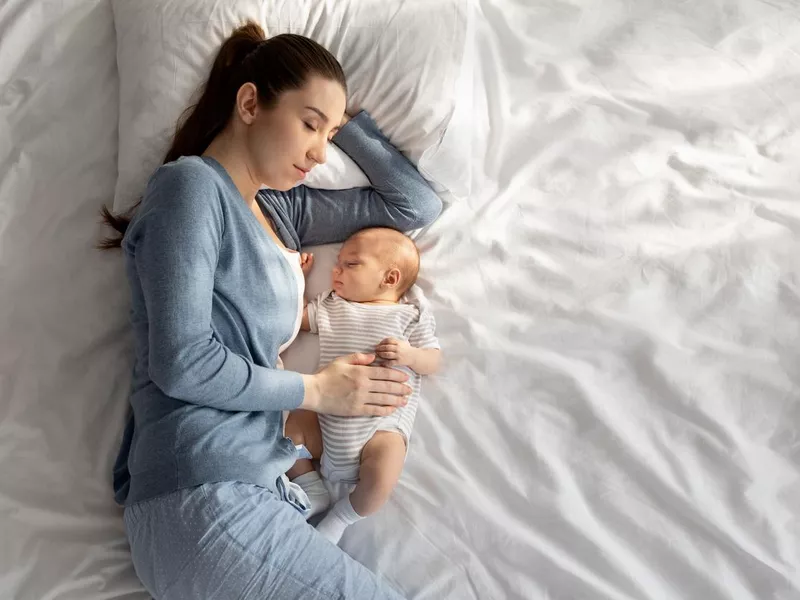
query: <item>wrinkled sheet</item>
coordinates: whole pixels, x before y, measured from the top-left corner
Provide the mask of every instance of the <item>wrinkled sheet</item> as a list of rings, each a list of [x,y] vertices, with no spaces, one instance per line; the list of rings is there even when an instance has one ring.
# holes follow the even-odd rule
[[[447,362],[443,373],[427,381],[403,478],[385,510],[348,530],[342,546],[369,567],[381,570],[412,598],[710,599],[789,600],[800,598],[800,433],[798,292],[800,152],[800,18],[794,1],[482,1],[477,6],[474,79],[461,104],[473,115],[471,131],[451,132],[472,147],[472,196],[452,201],[442,218],[418,239],[424,253],[421,285],[433,305]],[[92,251],[98,207],[114,197],[118,87],[110,6],[103,0],[7,1],[0,8],[0,583],[0,597],[20,600],[146,598],[131,568],[118,508],[111,501],[109,474],[123,422],[132,355],[127,324],[128,293],[118,256]]]

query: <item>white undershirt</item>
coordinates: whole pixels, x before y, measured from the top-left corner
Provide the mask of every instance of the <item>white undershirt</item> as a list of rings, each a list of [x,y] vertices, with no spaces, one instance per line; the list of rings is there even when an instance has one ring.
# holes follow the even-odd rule
[[[298,308],[295,323],[292,334],[288,340],[279,348],[279,355],[285,351],[297,337],[301,325],[304,305],[305,278],[300,263],[300,253],[294,251],[279,247],[282,253],[287,260],[295,276],[296,284],[298,288]],[[283,368],[283,363],[279,356],[278,361],[278,368]]]

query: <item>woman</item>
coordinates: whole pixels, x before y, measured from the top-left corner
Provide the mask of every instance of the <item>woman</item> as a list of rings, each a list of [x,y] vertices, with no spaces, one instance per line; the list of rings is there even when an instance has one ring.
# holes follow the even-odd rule
[[[282,410],[307,409],[290,417],[294,430],[305,431],[312,453],[318,454],[316,412],[343,415],[386,415],[403,405],[410,389],[399,371],[368,366],[374,355],[345,356],[313,376],[277,369],[279,352],[296,336],[302,304],[303,279],[297,252],[301,246],[339,241],[366,226],[388,226],[407,231],[431,223],[441,211],[440,201],[414,168],[385,138],[365,112],[350,120],[345,114],[346,86],[343,71],[334,57],[315,42],[301,36],[283,35],[266,40],[260,27],[247,23],[222,45],[198,104],[179,127],[164,163],[149,180],[145,195],[133,215],[104,217],[122,236],[104,241],[104,247],[122,246],[132,295],[132,318],[136,350],[131,397],[132,413],[114,470],[115,499],[125,505],[125,522],[137,574],[156,600],[171,598],[398,598],[396,591],[318,534],[305,520],[307,496],[284,476],[298,456],[294,443],[284,435]],[[332,139],[359,164],[372,182],[372,188],[333,191],[294,187],[316,165],[325,162],[326,145]]]

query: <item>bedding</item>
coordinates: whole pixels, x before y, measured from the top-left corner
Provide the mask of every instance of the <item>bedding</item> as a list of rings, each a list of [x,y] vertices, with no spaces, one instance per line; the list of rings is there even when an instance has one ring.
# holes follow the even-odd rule
[[[385,509],[347,530],[343,549],[417,599],[788,600],[800,599],[800,476],[799,317],[800,143],[800,12],[794,0],[703,2],[552,0],[475,0],[469,72],[455,84],[460,95],[442,143],[469,153],[462,177],[471,193],[450,199],[442,218],[416,238],[424,254],[420,284],[434,312],[445,359],[443,373],[426,380],[404,475]],[[94,251],[99,206],[113,201],[122,166],[123,104],[115,9],[108,0],[6,1],[0,8],[0,540],[0,597],[18,600],[147,599],[132,570],[119,508],[112,501],[110,474],[124,420],[132,358],[127,289],[119,255]],[[341,32],[358,48],[360,35],[343,17]],[[386,4],[416,15],[420,1]],[[335,8],[319,2],[309,19]],[[222,24],[213,20],[203,26],[221,36]],[[220,20],[231,3],[216,3]],[[302,12],[291,23],[304,27]]]

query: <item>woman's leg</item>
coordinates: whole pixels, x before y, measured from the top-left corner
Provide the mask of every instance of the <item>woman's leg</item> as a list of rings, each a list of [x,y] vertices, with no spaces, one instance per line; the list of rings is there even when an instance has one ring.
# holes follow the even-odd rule
[[[228,482],[205,485],[180,491],[126,508],[125,519],[136,572],[156,600],[192,598],[239,598],[243,600],[273,598],[284,600],[343,598],[360,599],[402,599],[388,584],[326,540],[304,521],[299,512],[267,490],[250,484]]]
[[[330,505],[330,496],[324,484],[315,470],[311,460],[307,458],[301,458],[286,472],[287,477],[304,491],[311,505],[306,518],[309,519],[327,510]],[[323,449],[323,442],[317,414],[311,411],[297,409],[289,414],[284,427],[286,435],[297,445],[304,445],[314,459],[320,459]]]

